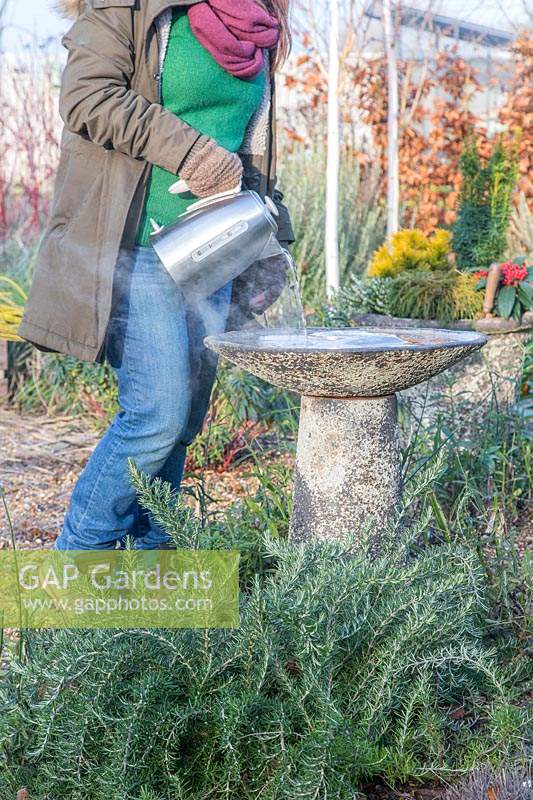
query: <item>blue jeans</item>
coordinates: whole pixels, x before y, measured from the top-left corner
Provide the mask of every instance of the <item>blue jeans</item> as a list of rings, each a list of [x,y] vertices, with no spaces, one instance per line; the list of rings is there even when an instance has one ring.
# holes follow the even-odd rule
[[[106,358],[115,370],[118,380],[120,411],[91,457],[74,490],[62,533],[55,546],[62,550],[113,549],[128,536],[134,537],[137,549],[156,549],[170,538],[138,504],[128,471],[128,459],[133,459],[141,470],[153,477],[160,477],[178,491],[183,475],[187,447],[201,430],[208,407],[217,367],[217,356],[205,348],[202,340],[208,335],[223,332],[226,325],[231,297],[231,283],[194,308],[189,306],[151,248],[138,248],[133,251],[121,251],[115,270],[113,306],[106,341]]]

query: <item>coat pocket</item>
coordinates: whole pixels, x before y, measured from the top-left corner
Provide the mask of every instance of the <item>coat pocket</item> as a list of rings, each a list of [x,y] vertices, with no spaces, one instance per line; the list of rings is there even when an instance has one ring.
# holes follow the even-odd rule
[[[95,197],[98,193],[98,188],[102,183],[102,175],[106,167],[105,161],[106,151],[77,137],[78,141],[75,149],[63,148],[56,178],[51,218],[51,227],[65,231],[69,226],[95,203]]]

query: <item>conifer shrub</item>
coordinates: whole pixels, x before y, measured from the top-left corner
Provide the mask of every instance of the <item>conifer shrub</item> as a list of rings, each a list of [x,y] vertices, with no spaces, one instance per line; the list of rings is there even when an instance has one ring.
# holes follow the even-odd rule
[[[340,290],[335,299],[334,306],[338,312],[344,311],[348,325],[351,314],[369,312],[387,315],[393,313],[394,279],[389,277],[379,277],[368,279],[354,276],[347,287]]]
[[[393,235],[390,242],[385,242],[375,253],[368,269],[368,277],[393,277],[409,270],[417,270],[438,271],[450,269],[449,257],[451,248],[451,234],[443,229],[437,230],[431,237],[416,229],[399,231]]]
[[[277,571],[263,579],[255,577],[243,598],[240,629],[203,631],[136,630],[36,632],[29,637],[26,660],[10,662],[0,690],[0,797],[12,797],[24,785],[33,800],[205,800],[211,798],[290,800],[296,798],[354,800],[363,782],[376,776],[392,781],[456,774],[491,758],[504,758],[519,737],[523,712],[509,700],[514,675],[501,668],[486,641],[487,587],[476,551],[452,542],[420,549],[417,545],[430,520],[426,514],[409,529],[404,518],[390,531],[380,531],[379,554],[369,541],[296,545],[270,538],[264,543]],[[436,478],[434,473],[420,478],[420,492]],[[161,503],[161,497],[152,497],[152,508]]]
[[[384,278],[376,278],[365,282],[365,288],[366,302],[369,309],[371,308],[376,313],[387,315],[393,313],[394,303],[394,282],[392,278],[382,277]]]
[[[460,161],[462,183],[456,220],[453,227],[453,247],[458,268],[462,270],[476,270],[480,268],[488,268],[492,262],[502,260],[507,248],[507,236],[511,218],[512,200],[518,177],[517,140],[513,141],[510,145],[505,145],[501,139],[497,140],[488,159],[482,158],[474,136],[468,136]]]
[[[482,312],[484,295],[480,290],[477,278],[472,275],[454,270],[431,272],[424,270],[408,270],[392,278],[353,278],[350,284],[340,292],[335,299],[333,319],[346,319],[348,325],[354,315],[368,312],[406,318],[451,321],[463,319],[474,319]]]
[[[336,304],[350,304],[355,312],[369,312],[407,318],[449,321],[475,318],[483,309],[483,295],[475,278],[454,268],[450,260],[451,242],[451,233],[440,228],[430,237],[418,230],[405,230],[397,233],[376,252],[365,277],[353,279],[351,285],[340,293]]]

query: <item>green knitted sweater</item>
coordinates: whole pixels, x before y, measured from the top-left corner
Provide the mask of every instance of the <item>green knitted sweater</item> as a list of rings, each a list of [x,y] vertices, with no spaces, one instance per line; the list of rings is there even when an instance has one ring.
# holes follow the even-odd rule
[[[237,152],[242,144],[247,127],[253,115],[259,107],[264,93],[266,76],[264,72],[252,80],[242,80],[225,71],[195,37],[190,29],[186,8],[175,8],[168,46],[165,57],[162,78],[162,105],[202,134],[214,139],[223,147],[232,152]],[[152,229],[151,220],[155,220],[160,226],[170,224],[197,199],[192,195],[171,195],[167,191],[177,179],[176,175],[154,166],[152,171],[137,241],[138,245],[147,246]]]

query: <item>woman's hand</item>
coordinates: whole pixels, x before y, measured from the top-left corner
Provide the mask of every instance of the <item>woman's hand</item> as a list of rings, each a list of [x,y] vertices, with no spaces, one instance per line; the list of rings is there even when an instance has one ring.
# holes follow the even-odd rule
[[[185,180],[190,191],[198,197],[203,198],[234,189],[241,184],[243,173],[243,167],[240,157],[218,145],[214,140],[208,137],[202,136],[195,144],[184,161],[179,172],[181,178]]]

